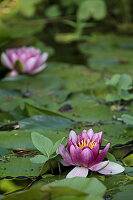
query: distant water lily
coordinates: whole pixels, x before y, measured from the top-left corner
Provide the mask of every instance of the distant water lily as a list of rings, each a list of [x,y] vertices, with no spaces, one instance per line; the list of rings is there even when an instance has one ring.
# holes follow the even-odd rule
[[[69,135],[68,144],[67,148],[66,148],[61,144],[58,149],[58,153],[62,156],[63,160],[60,162],[65,166],[73,165],[76,166],[74,169],[69,172],[66,178],[71,178],[77,176],[82,177],[86,177],[88,174],[89,170],[93,171],[97,171],[102,174],[108,175],[112,175],[123,172],[124,168],[120,165],[116,163],[108,161],[102,161],[105,157],[109,149],[110,145],[110,143],[109,142],[103,150],[104,151],[100,151],[101,141],[102,143],[102,137],[103,133],[102,132],[96,133],[94,133],[92,129],[87,130],[83,130],[81,134],[77,136],[75,132],[72,130]]]
[[[45,61],[46,61],[48,57],[48,53],[46,52],[42,54],[40,50],[33,47],[24,47],[26,46],[19,48],[15,48],[9,49],[2,53],[1,56],[1,61],[3,65],[4,65],[11,70],[10,76],[15,76],[19,74],[20,73],[28,74],[30,75],[38,73],[44,69],[45,67],[46,69],[46,65]]]

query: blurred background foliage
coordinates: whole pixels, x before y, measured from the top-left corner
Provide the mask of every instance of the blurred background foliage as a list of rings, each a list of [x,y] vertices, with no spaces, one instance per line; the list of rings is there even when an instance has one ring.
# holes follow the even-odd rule
[[[53,28],[51,29],[52,35],[55,40],[59,42],[71,42],[77,40],[86,39],[85,35],[88,36],[92,30],[96,29],[101,29],[104,31],[121,31],[131,33],[133,32],[133,27],[132,23],[133,19],[132,8],[133,3],[132,0],[81,0],[45,0],[29,0],[31,1],[23,0],[0,0],[0,46],[1,46],[13,39],[25,37],[30,37],[36,34],[42,30],[46,31],[50,29],[51,26],[56,25],[53,32]],[[56,24],[60,23],[60,27]]]
[[[91,33],[98,32],[114,32],[122,34],[133,34],[133,23],[132,25],[133,17],[132,10],[133,4],[132,0],[81,0],[29,0],[31,1],[23,0],[1,0],[0,3],[0,53],[6,49],[12,47],[16,47],[26,45],[32,45],[39,48],[43,51],[48,51],[51,60],[52,60],[56,47],[56,58],[53,59],[57,61],[59,60],[65,62],[70,59],[73,63],[71,56],[73,51],[77,55],[77,47],[73,46],[73,42],[86,41],[90,40]],[[62,48],[62,43],[66,44],[65,49],[62,53],[62,58],[60,58],[60,51]],[[77,58],[78,63],[83,63],[83,58]],[[64,56],[68,50],[69,52],[67,57]],[[60,49],[58,52],[58,46]]]

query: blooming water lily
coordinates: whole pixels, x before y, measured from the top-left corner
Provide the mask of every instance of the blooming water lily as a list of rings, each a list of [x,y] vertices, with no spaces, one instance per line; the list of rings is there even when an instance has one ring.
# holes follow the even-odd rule
[[[2,53],[1,56],[1,61],[3,64],[4,65],[11,70],[10,76],[15,76],[19,74],[20,73],[28,74],[30,75],[38,73],[44,69],[45,67],[46,69],[46,65],[45,61],[46,61],[48,57],[48,53],[46,52],[42,54],[40,50],[33,47],[24,47],[26,46],[19,48],[15,48],[9,49]]]
[[[102,132],[96,133],[94,133],[92,129],[87,130],[83,130],[81,134],[77,136],[75,132],[72,130],[69,135],[68,144],[67,148],[65,148],[65,146],[61,144],[58,149],[58,153],[62,156],[63,160],[61,160],[61,163],[65,166],[67,166],[72,165],[77,166],[69,172],[66,178],[71,178],[77,176],[82,177],[86,177],[88,174],[89,170],[93,171],[97,171],[102,174],[108,175],[112,175],[123,172],[124,168],[120,165],[116,163],[108,161],[103,161],[109,149],[110,145],[110,143],[109,142],[103,150],[104,151],[100,151],[100,148],[102,140],[103,133]]]

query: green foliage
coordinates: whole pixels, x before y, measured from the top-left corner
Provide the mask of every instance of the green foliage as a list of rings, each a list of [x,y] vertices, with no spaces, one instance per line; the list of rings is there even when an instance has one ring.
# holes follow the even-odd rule
[[[48,162],[48,157],[47,157],[43,155],[38,155],[30,159],[32,163],[43,163],[44,164],[47,160]]]
[[[35,147],[46,156],[49,157],[50,157],[50,152],[53,146],[53,145],[52,141],[48,138],[39,134],[40,133],[34,132],[31,134],[32,140],[32,141]]]
[[[96,20],[100,20],[105,18],[106,14],[106,8],[105,1],[103,0],[92,0],[94,1],[89,0],[85,0],[84,2],[83,0],[81,4],[80,4],[78,12],[77,17],[79,20],[87,20],[91,18],[91,17],[95,19]]]
[[[10,37],[9,30],[8,29],[0,19],[0,46],[4,44],[5,42],[6,44],[6,42]]]
[[[88,194],[88,195],[92,195],[92,197],[95,196],[95,197],[98,196],[102,197],[105,192],[106,189],[105,186],[103,186],[101,182],[100,182],[95,178],[89,178],[89,179],[78,177],[74,177],[76,178],[69,179],[65,179],[60,181],[56,181],[50,184],[47,185],[50,186],[70,186],[70,184],[73,189],[77,189]],[[95,191],[95,187],[99,188],[97,189],[99,190]],[[42,189],[46,188],[45,187],[44,185]]]
[[[41,130],[55,129],[55,130],[57,129],[66,128],[71,126],[75,124],[75,123],[68,119],[56,116],[55,118],[55,116],[43,115],[35,115],[35,116],[23,119],[24,120],[19,121],[19,125],[21,129],[26,130],[35,130],[39,129],[37,130],[43,129]]]
[[[117,163],[116,162],[116,160],[114,155],[108,152],[106,156],[106,157],[109,161]]]
[[[124,175],[115,175],[117,176],[107,177],[109,178],[105,180],[105,182],[107,186],[107,190],[106,195],[107,197],[110,196],[115,199],[122,200],[120,199],[124,200],[127,196],[130,199],[132,199],[131,194],[131,190],[132,186],[131,188],[133,181],[129,178],[128,180],[128,176],[126,180]],[[110,188],[113,188],[113,190],[110,190]],[[129,195],[128,193],[129,191]]]
[[[59,181],[56,181],[51,184],[45,185],[37,185],[29,190],[16,194],[12,194],[4,198],[6,200],[25,199],[23,198],[33,199],[33,195],[34,197],[34,199],[52,199],[52,200],[56,199],[59,200],[63,199],[82,200],[93,200],[95,199],[100,200],[104,199],[102,197],[104,194],[106,189],[104,185],[99,181],[95,178],[85,179],[87,178],[81,178],[75,177],[77,178],[63,180]],[[97,187],[97,190],[95,190],[95,187]]]
[[[126,167],[125,171],[129,176],[133,177],[133,167]]]
[[[36,4],[40,3],[42,0],[29,0],[31,1],[23,0],[18,0],[20,1],[19,4],[19,9],[22,14],[27,17],[30,17],[34,15],[35,13],[36,8]]]
[[[11,157],[9,158],[3,158],[1,162],[0,171],[0,177],[4,178],[5,177],[31,177],[38,176],[40,170],[41,164],[37,164],[31,163],[30,158],[28,157]],[[6,165],[5,167],[5,163],[6,161]],[[15,167],[14,165],[15,162]]]
[[[17,12],[19,8],[19,0],[9,0],[11,1],[7,0],[3,0],[5,1],[0,1],[0,18],[9,18],[13,16],[11,15],[15,15]]]
[[[19,18],[17,21],[17,19],[15,20],[10,20],[10,22],[7,22],[8,29],[10,33],[10,37],[14,39],[18,38],[27,37],[35,34],[39,32],[43,29],[45,24],[44,20],[39,19],[35,20],[21,20],[21,25],[19,22]]]
[[[115,74],[109,81],[107,78],[106,83],[106,85],[111,87],[112,91],[112,93],[111,93],[106,96],[106,100],[107,102],[111,102],[123,100],[129,100],[133,99],[133,94],[132,94],[127,90],[131,90],[132,88],[132,80],[131,76],[127,75],[129,74],[125,74],[119,75],[121,74]]]
[[[131,154],[129,155],[122,160],[125,165],[126,166],[133,167],[133,154]]]
[[[27,17],[32,17],[35,13],[36,9],[36,5],[42,1],[43,0],[32,0],[28,1],[24,0],[14,0],[8,1],[10,0],[5,0],[1,2],[0,3],[0,8],[1,12],[0,17],[4,18],[8,18],[13,16],[14,15],[19,12],[23,15]]]
[[[124,32],[129,27],[130,31],[132,28],[131,21],[132,17],[131,8],[130,10],[131,4],[130,0],[126,1],[121,0],[119,4],[118,1],[112,0],[111,2],[103,0],[82,0],[84,1],[76,0],[67,0],[69,1],[62,0],[59,2],[55,2],[52,6],[50,1],[34,0],[27,1],[27,0],[4,0],[0,2],[0,18],[3,20],[5,27],[10,28],[8,24],[9,21],[16,21],[16,18],[18,18],[18,22],[12,25],[15,27],[8,30],[10,38],[25,37],[26,33],[29,35],[34,35],[37,31],[39,27],[40,21],[43,26],[39,29],[43,30],[45,20],[44,17],[52,19],[50,21],[46,19],[46,22],[54,24],[56,18],[60,18],[61,23],[65,22],[64,16],[69,19],[70,16],[71,25],[73,23],[77,24],[76,25],[73,32],[67,32],[63,31],[63,33],[59,36],[63,37],[60,40],[61,42],[68,43],[79,40],[83,39],[83,40],[87,38],[87,35],[83,35],[83,30],[91,26],[91,20],[93,19],[96,21],[102,20],[103,24],[105,23],[108,15],[109,17],[108,23],[110,23],[110,16],[114,16],[120,18],[123,23],[116,27]],[[31,22],[27,24],[25,22],[25,26],[21,28],[21,27],[25,18],[32,18]],[[36,26],[33,28],[29,28],[32,27],[32,19],[33,21],[37,20]],[[74,16],[74,20],[71,20],[70,15]],[[58,35],[57,37],[57,41],[60,41]],[[89,20],[86,25],[84,22]],[[110,11],[111,9],[111,15],[109,14],[107,15]],[[117,25],[117,19],[115,23]],[[20,25],[20,20],[22,24]],[[75,19],[76,16],[76,21]],[[6,29],[5,32],[6,34]],[[59,32],[61,31],[56,31]]]
[[[80,36],[81,35],[79,35],[76,33],[59,33],[55,35],[55,39],[57,42],[64,43],[70,43],[78,40]]]
[[[61,14],[61,12],[58,5],[53,5],[49,7],[48,7],[45,12],[45,14],[48,18],[52,18],[59,17]]]
[[[40,134],[36,132],[32,132],[31,135],[32,141],[34,145],[40,152],[44,154],[45,155],[39,155],[33,158],[31,158],[31,162],[36,163],[44,163],[49,160],[49,159],[54,157],[53,155],[56,151],[60,144],[63,142],[64,138],[63,137],[60,141],[59,139],[53,146],[53,142],[48,138],[43,135]]]
[[[124,122],[130,125],[133,125],[133,116],[127,114],[123,114],[121,117]]]
[[[121,74],[115,74],[109,81],[107,78],[106,83],[106,84],[110,86],[114,86],[116,89],[121,91],[122,90],[128,90],[132,89],[132,80],[131,76],[127,75],[129,74],[125,74],[119,75]]]

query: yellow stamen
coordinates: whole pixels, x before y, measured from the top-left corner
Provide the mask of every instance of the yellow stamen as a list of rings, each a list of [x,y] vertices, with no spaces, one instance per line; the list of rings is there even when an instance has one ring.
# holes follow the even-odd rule
[[[89,144],[90,140],[88,138],[87,143],[87,147]]]
[[[97,143],[98,142],[94,142],[94,141],[90,143],[89,148],[92,149]]]
[[[87,146],[91,149],[98,143],[93,141],[90,143],[90,140],[88,138],[87,142],[86,144],[86,140],[82,140],[80,144],[80,141],[77,145],[76,143],[75,146],[80,148],[81,149],[82,149]]]

